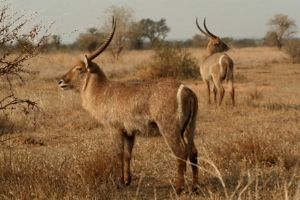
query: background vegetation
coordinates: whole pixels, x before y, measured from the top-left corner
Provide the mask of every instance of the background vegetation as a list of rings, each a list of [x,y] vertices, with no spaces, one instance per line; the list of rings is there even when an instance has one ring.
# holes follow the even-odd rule
[[[277,34],[269,32],[264,39],[243,39],[223,38],[232,48],[228,53],[235,62],[235,81],[237,97],[237,107],[230,107],[226,93],[225,105],[218,107],[205,104],[205,88],[199,79],[198,68],[205,52],[206,39],[199,34],[185,41],[164,41],[169,30],[165,19],[154,20],[146,19],[135,21],[128,17],[132,28],[119,35],[112,48],[94,61],[100,64],[107,75],[113,80],[150,79],[173,77],[183,79],[185,84],[195,91],[199,99],[199,111],[195,141],[200,157],[200,192],[197,196],[190,191],[191,180],[187,180],[186,193],[178,197],[173,189],[173,178],[176,172],[175,166],[176,161],[159,135],[145,137],[140,135],[137,139],[132,162],[133,180],[131,187],[116,189],[114,182],[114,162],[110,136],[106,130],[82,109],[78,93],[69,91],[61,92],[57,85],[57,81],[85,51],[93,51],[106,35],[106,29],[91,28],[81,34],[73,44],[63,44],[59,35],[49,35],[37,26],[21,31],[30,16],[15,17],[16,25],[0,31],[1,48],[0,63],[0,199],[176,199],[299,199],[300,193],[299,143],[300,139],[300,89],[299,40],[291,34],[287,37],[283,37],[282,48],[277,48]],[[125,15],[128,9],[123,7],[113,7],[108,9],[108,24],[111,19],[111,13],[120,12]],[[3,6],[1,26],[6,27],[3,16],[9,16],[8,7]],[[28,112],[27,105],[31,103],[39,107]],[[187,179],[192,172],[188,167]]]

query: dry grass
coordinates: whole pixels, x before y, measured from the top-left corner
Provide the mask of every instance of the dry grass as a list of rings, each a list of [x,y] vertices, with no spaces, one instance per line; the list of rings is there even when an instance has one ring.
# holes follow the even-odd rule
[[[177,198],[172,187],[173,178],[176,172],[174,167],[176,163],[161,137],[137,137],[132,163],[133,179],[132,185],[127,188],[119,190],[115,189],[113,181],[113,164],[110,137],[103,127],[92,119],[81,107],[78,93],[60,91],[57,85],[57,78],[71,66],[80,53],[72,54],[44,54],[31,61],[32,69],[39,73],[27,78],[26,84],[19,84],[16,90],[19,96],[32,98],[38,102],[40,109],[27,114],[17,111],[8,115],[0,114],[0,132],[6,133],[0,137],[0,199],[127,199],[160,199]],[[299,161],[300,155],[300,96],[299,83],[300,65],[288,63],[288,57],[283,53],[273,48],[247,48],[228,51],[235,61],[237,78],[236,88],[237,98],[237,107],[231,108],[229,98],[225,93],[225,104],[219,108],[214,105],[206,105],[205,88],[200,80],[186,82],[199,96],[199,111],[196,139],[200,157],[200,195],[195,195],[189,192],[190,179],[188,180],[186,192],[178,198],[185,199],[299,199],[300,175]],[[143,62],[148,62],[151,57],[151,51],[133,51],[125,53],[118,62],[113,62],[109,54],[102,55],[95,61],[114,79],[133,79],[132,71]],[[200,62],[204,51],[200,49],[190,49],[191,52]],[[188,167],[187,177],[191,177],[191,171]]]

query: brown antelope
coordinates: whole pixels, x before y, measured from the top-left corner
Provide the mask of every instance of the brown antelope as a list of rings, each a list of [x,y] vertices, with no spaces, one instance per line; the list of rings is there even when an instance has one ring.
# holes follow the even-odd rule
[[[216,104],[217,98],[217,93],[219,93],[219,100],[218,104],[221,105],[224,95],[225,91],[222,83],[225,79],[228,84],[230,91],[233,106],[235,103],[235,97],[234,99],[235,93],[233,84],[233,80],[234,76],[233,73],[234,65],[233,60],[225,53],[229,48],[219,37],[211,33],[208,29],[206,25],[206,21],[204,18],[204,27],[206,31],[202,30],[198,23],[197,17],[196,19],[196,24],[198,28],[203,34],[209,38],[209,42],[207,46],[207,52],[205,56],[203,61],[200,66],[200,72],[201,76],[207,87],[208,95],[208,102],[210,105],[210,80],[213,80],[213,85],[214,100]]]
[[[120,187],[122,184],[129,185],[131,181],[130,164],[131,156],[136,134],[140,132],[145,132],[155,125],[161,133],[163,138],[177,159],[178,174],[176,182],[176,190],[179,194],[184,186],[184,174],[186,170],[186,161],[188,157],[190,159],[193,175],[193,189],[197,189],[198,181],[197,152],[194,142],[195,123],[197,118],[198,102],[197,98],[194,92],[178,81],[174,80],[138,81],[112,81],[108,80],[104,73],[98,65],[92,61],[107,48],[113,37],[116,27],[116,22],[113,17],[113,28],[111,33],[105,42],[94,52],[86,56],[71,68],[62,78],[59,82],[59,86],[63,89],[67,89],[76,88],[80,90],[83,107],[89,112],[107,128],[113,137],[114,151],[117,159],[116,172],[117,177],[116,182]]]

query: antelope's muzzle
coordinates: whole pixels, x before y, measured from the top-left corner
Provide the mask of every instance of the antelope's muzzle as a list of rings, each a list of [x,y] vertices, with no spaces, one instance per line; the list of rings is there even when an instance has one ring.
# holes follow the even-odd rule
[[[64,90],[69,89],[70,89],[70,85],[66,83],[65,82],[62,78],[58,83],[59,87]]]

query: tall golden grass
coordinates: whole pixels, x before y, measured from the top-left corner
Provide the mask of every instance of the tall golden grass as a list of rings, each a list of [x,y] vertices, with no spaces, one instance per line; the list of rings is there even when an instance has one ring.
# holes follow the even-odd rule
[[[114,163],[110,137],[106,130],[81,108],[78,92],[62,91],[57,87],[57,79],[71,67],[75,60],[83,56],[81,52],[44,54],[30,61],[29,67],[38,73],[24,78],[25,82],[17,85],[16,91],[19,96],[30,98],[38,102],[39,109],[26,114],[19,110],[1,114],[0,124],[1,132],[6,133],[0,137],[0,199],[159,199],[177,198],[182,199],[300,199],[300,170],[299,166],[300,150],[300,89],[300,65],[290,63],[287,54],[272,48],[246,48],[232,50],[227,53],[235,60],[237,107],[231,107],[226,94],[224,104],[220,107],[205,104],[206,92],[201,80],[186,80],[185,82],[195,91],[199,98],[199,113],[195,141],[200,155],[200,193],[196,195],[189,191],[190,179],[187,183],[186,193],[178,197],[172,188],[172,178],[175,174],[174,166],[176,161],[167,148],[160,136],[147,137],[141,136],[137,138],[132,163],[133,179],[132,186],[118,190],[114,185]],[[152,51],[128,51],[115,62],[106,52],[95,60],[112,79],[119,80],[136,78],[132,72],[142,63],[147,63],[152,56]],[[189,49],[190,53],[197,58],[200,65],[204,49]],[[189,168],[187,174],[192,173]]]

